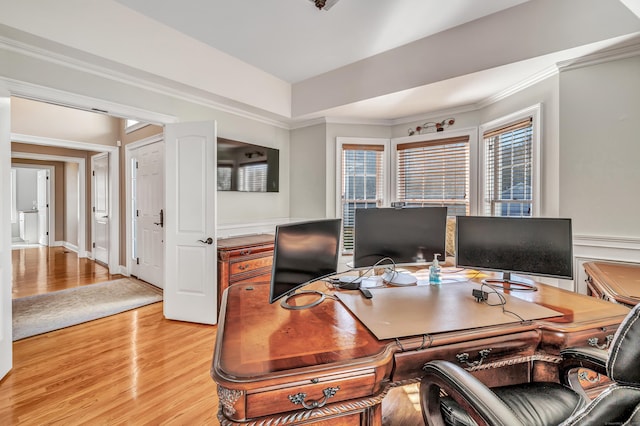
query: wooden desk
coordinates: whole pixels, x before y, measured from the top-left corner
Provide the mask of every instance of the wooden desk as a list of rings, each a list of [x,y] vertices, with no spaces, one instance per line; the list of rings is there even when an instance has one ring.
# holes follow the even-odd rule
[[[381,401],[392,386],[418,382],[423,364],[432,359],[446,359],[459,363],[489,385],[505,384],[535,380],[556,380],[560,349],[567,346],[601,345],[609,340],[629,310],[625,307],[583,295],[539,284],[538,292],[511,292],[511,294],[561,312],[563,317],[435,334],[427,338],[419,336],[378,341],[341,302],[329,298],[319,305],[309,309],[296,311],[282,309],[278,303],[268,304],[269,283],[234,284],[225,292],[212,364],[211,375],[217,384],[220,403],[219,419],[222,425],[310,424],[323,425],[381,425]],[[330,292],[321,282],[310,286]]]
[[[587,284],[589,292],[592,296],[631,307],[640,302],[640,265],[608,262],[586,262],[584,266],[587,277]]]

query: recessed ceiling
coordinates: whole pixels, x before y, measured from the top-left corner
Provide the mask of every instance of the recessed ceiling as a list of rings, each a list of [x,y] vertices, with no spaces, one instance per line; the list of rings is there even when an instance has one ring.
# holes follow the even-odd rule
[[[295,83],[391,49],[522,3],[526,0],[340,0],[329,10],[318,10],[309,0],[244,0],[240,1],[196,0],[177,1],[171,0],[116,0],[124,5],[288,82]]]

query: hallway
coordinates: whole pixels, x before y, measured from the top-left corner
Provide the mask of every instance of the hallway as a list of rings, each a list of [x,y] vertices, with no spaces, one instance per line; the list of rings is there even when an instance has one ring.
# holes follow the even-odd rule
[[[107,268],[88,258],[78,258],[76,253],[63,247],[51,247],[42,246],[35,248],[16,248],[12,250],[12,298],[16,298],[46,293],[89,284],[122,278],[122,275],[110,274]]]

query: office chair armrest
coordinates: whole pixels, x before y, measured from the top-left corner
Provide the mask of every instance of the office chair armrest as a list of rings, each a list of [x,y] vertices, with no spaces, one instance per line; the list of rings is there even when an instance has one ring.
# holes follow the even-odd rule
[[[522,424],[509,407],[486,386],[469,373],[457,365],[447,361],[433,360],[423,366],[424,375],[420,384],[420,397],[425,424],[444,425],[441,412],[440,403],[441,390],[459,404],[475,421],[479,425],[502,425],[509,426]]]
[[[577,347],[575,348],[569,348],[561,350],[560,355],[562,356],[562,360],[558,368],[560,382],[564,385],[568,386],[581,395],[585,402],[589,402],[590,398],[583,387],[584,377],[580,376],[579,369],[586,369],[594,372],[600,375],[607,376],[606,364],[608,357],[608,351],[592,347]]]

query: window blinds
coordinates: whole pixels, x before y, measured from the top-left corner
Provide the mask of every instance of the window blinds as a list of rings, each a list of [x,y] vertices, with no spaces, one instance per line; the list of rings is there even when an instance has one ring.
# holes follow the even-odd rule
[[[498,216],[532,216],[532,146],[533,126],[532,117],[505,126],[487,131],[483,135],[485,172],[483,209],[485,215]]]
[[[448,216],[467,215],[469,211],[469,138],[465,136],[428,141],[399,144],[397,148],[397,181],[396,190],[398,200],[414,206],[444,206],[448,208]]]
[[[352,253],[354,244],[355,208],[373,208],[382,204],[384,175],[383,165],[384,145],[344,144],[342,148],[342,203],[343,253]]]
[[[259,162],[257,163],[253,163],[241,165],[239,168],[238,179],[238,187],[240,191],[262,192],[266,192],[267,172],[267,162]]]

